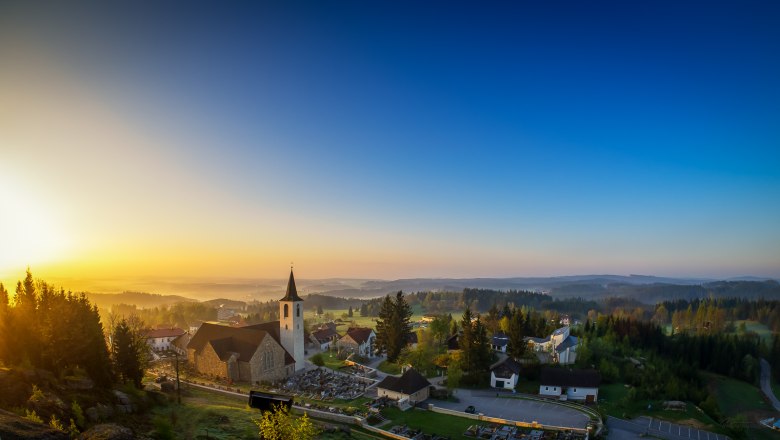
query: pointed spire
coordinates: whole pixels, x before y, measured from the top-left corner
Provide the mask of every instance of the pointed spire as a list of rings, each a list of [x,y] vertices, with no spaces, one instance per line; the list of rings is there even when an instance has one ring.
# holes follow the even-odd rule
[[[279,301],[304,301],[298,296],[296,287],[292,267],[291,270],[285,297],[284,297]]]

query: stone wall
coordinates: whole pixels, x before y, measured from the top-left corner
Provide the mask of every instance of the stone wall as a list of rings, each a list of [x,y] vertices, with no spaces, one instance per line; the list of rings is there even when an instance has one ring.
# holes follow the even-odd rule
[[[249,363],[251,378],[251,382],[267,381],[270,382],[281,380],[288,376],[285,364],[285,351],[279,343],[270,335],[266,335],[261,342]],[[271,351],[273,358],[273,366],[269,369],[265,369],[262,360],[262,355],[267,351]]]
[[[190,350],[192,353],[194,361],[193,365],[196,370],[202,374],[206,374],[223,378],[227,378],[227,367],[226,363],[220,360],[220,359],[210,344],[207,343],[200,354],[194,353],[194,350]]]

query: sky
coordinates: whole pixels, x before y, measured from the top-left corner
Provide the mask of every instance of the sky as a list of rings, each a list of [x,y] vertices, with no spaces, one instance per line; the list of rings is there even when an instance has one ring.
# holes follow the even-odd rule
[[[97,2],[0,2],[0,280],[13,285],[29,265],[36,275],[81,278],[162,277],[285,277],[292,261],[300,278],[510,277],[600,273],[724,277],[747,275],[780,277],[780,31],[779,2],[424,2],[170,2]]]

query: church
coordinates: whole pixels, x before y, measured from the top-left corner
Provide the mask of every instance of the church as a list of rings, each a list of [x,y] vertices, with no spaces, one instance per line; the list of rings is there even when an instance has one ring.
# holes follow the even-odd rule
[[[241,327],[231,327],[208,323],[204,323],[192,337],[187,347],[187,355],[190,365],[199,373],[229,380],[254,383],[275,381],[283,379],[304,368],[304,333],[303,300],[298,296],[292,268],[285,296],[279,300],[279,312],[280,320]]]

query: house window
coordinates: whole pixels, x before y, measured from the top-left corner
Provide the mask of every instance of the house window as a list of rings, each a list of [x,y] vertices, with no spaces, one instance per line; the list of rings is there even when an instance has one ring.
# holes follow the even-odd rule
[[[545,387],[545,391],[548,391],[549,389],[549,387]]]
[[[575,392],[576,394],[577,390],[576,387],[575,389],[574,387],[573,392]]]
[[[283,314],[284,318],[287,318],[289,315],[289,308],[288,304],[285,304],[284,306],[284,310]]]

